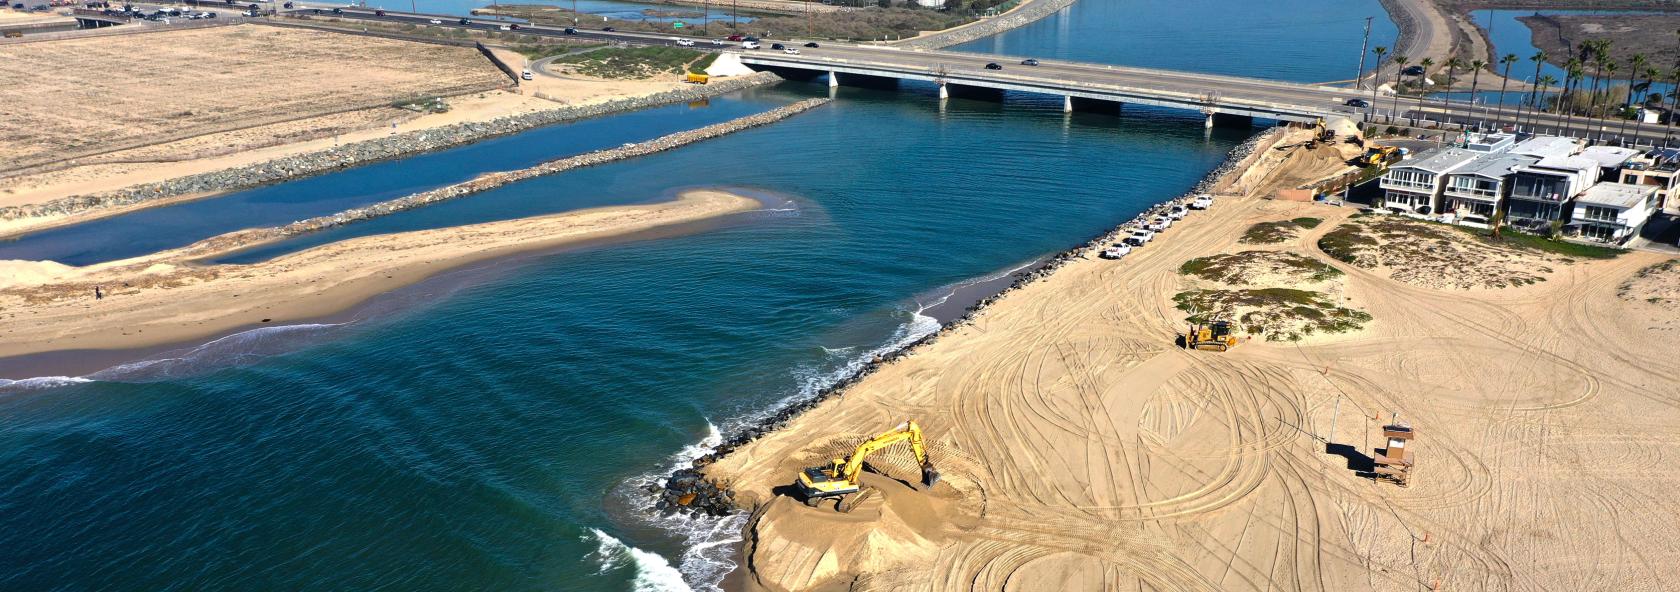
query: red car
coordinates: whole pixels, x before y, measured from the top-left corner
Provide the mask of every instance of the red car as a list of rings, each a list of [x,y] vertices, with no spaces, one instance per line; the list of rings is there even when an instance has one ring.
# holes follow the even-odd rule
[[[731,35],[726,38],[729,41],[738,42],[743,40],[743,36],[738,34],[734,35]]]

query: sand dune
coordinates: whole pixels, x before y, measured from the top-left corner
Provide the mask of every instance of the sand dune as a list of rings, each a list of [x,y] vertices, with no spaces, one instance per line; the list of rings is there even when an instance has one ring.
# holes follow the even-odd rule
[[[1612,260],[1550,265],[1544,282],[1507,288],[1467,291],[1413,285],[1337,261],[1316,248],[1316,240],[1345,221],[1350,209],[1227,196],[1121,262],[1084,259],[1003,298],[967,325],[880,370],[771,435],[745,446],[705,469],[758,507],[746,548],[749,586],[765,589],[963,590],[1673,590],[1672,567],[1680,557],[1680,515],[1671,496],[1680,476],[1661,460],[1680,443],[1680,348],[1670,339],[1676,308],[1618,295],[1619,285],[1663,258],[1638,252]],[[1191,258],[1250,249],[1236,241],[1252,223],[1306,216],[1326,220],[1276,248],[1312,257],[1343,272],[1333,280],[1346,305],[1368,311],[1374,319],[1355,332],[1279,343],[1250,339],[1228,353],[1182,351],[1172,345],[1184,317],[1170,297],[1192,283],[1177,268]],[[797,469],[908,417],[928,429],[947,481],[925,494],[884,475],[868,476],[887,495],[847,516],[772,491],[791,482]],[[1416,427],[1418,468],[1410,488],[1372,481],[1353,471],[1380,443],[1379,427],[1394,415]],[[874,464],[893,478],[914,482],[914,465],[896,451]],[[1647,281],[1622,292],[1648,294]]]

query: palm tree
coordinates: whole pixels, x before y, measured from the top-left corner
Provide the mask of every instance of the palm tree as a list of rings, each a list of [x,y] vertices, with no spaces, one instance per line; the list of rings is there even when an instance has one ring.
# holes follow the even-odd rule
[[[1622,144],[1626,144],[1625,135],[1627,124],[1627,112],[1632,109],[1633,105],[1637,77],[1643,73],[1647,62],[1646,57],[1642,54],[1635,54],[1630,57],[1630,67],[1628,79],[1628,95],[1623,106],[1618,127],[1618,138],[1622,139]],[[1633,116],[1637,119],[1638,115],[1636,111]]]
[[[1503,105],[1506,99],[1506,89],[1510,79],[1510,68],[1520,59],[1514,54],[1508,54],[1500,59],[1500,64],[1504,65],[1504,74],[1502,75],[1500,97],[1496,107],[1495,121],[1501,120],[1503,113]]]
[[[1563,98],[1566,136],[1571,126],[1578,91],[1578,86],[1584,79],[1584,68],[1580,60],[1571,58],[1566,67],[1566,83]],[[1577,90],[1571,91],[1571,83],[1575,86]]]
[[[1528,103],[1530,107],[1530,113],[1532,114],[1534,109],[1538,108],[1538,104],[1536,101],[1537,93],[1540,87],[1539,83],[1541,67],[1548,56],[1543,50],[1537,52],[1532,56],[1529,59],[1535,63],[1535,68],[1534,83],[1529,94]]]
[[[1373,83],[1371,105],[1371,109],[1367,112],[1373,114],[1377,100],[1378,87],[1380,84],[1377,77],[1377,73],[1380,73],[1385,57],[1388,52],[1388,48],[1384,46],[1378,46],[1373,49],[1373,52],[1376,56],[1376,63],[1373,75]]]
[[[1393,111],[1391,114],[1391,119],[1398,114],[1398,103],[1400,91],[1402,75],[1409,60],[1409,58],[1403,55],[1397,55],[1392,59],[1396,66],[1396,78],[1394,91]]]
[[[1545,87],[1550,87],[1558,82],[1556,78],[1549,74],[1547,74],[1540,77],[1536,84]],[[1531,119],[1532,127],[1537,127],[1537,119]],[[1532,109],[1530,113],[1534,113]]]
[[[1472,78],[1472,84],[1469,97],[1469,101],[1473,105],[1475,104],[1480,72],[1488,67],[1489,63],[1485,60],[1477,59],[1470,62],[1469,66],[1473,73]]]
[[[1649,103],[1649,92],[1654,87],[1654,83],[1659,76],[1661,76],[1661,72],[1653,67],[1647,67],[1643,73],[1645,79],[1643,95],[1639,102],[1639,110],[1635,111],[1634,115],[1635,125],[1635,145],[1642,132],[1643,116],[1643,112]]]
[[[1609,43],[1605,40],[1590,40],[1583,43],[1583,53],[1589,53],[1595,67],[1594,79],[1592,86],[1591,98],[1588,109],[1588,117],[1594,117],[1598,115],[1596,111],[1599,95],[1598,85],[1603,79],[1602,72],[1608,59]]]
[[[1425,56],[1419,63],[1423,70],[1419,76],[1418,113],[1414,115],[1413,122],[1414,126],[1418,125],[1416,116],[1422,114],[1424,99],[1427,93],[1428,87],[1428,78],[1429,70],[1434,64],[1434,59]]]
[[[1604,69],[1607,76],[1604,83],[1605,90],[1604,93],[1606,101],[1604,117],[1607,118],[1611,116],[1609,101],[1610,97],[1610,85],[1609,80],[1614,78],[1620,66],[1615,62],[1611,61],[1604,65]],[[1607,128],[1606,122],[1601,118],[1599,126],[1598,140],[1602,141],[1605,132]],[[1619,112],[1614,115],[1620,120],[1621,116]]]

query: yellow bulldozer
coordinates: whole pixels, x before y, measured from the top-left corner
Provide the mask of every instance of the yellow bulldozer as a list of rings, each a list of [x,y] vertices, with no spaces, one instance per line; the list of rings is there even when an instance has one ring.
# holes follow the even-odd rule
[[[1237,338],[1233,335],[1229,321],[1216,319],[1206,324],[1192,324],[1188,332],[1183,335],[1184,347],[1191,349],[1220,351],[1226,351],[1237,344]]]
[[[939,481],[940,475],[932,464],[925,447],[920,426],[913,419],[888,431],[863,442],[847,458],[833,459],[829,465],[805,468],[798,476],[796,486],[804,496],[806,505],[815,507],[825,499],[838,498],[836,509],[841,512],[849,512],[878,492],[874,488],[861,486],[860,477],[865,459],[870,455],[895,443],[908,442],[922,473],[921,484],[930,488]]]

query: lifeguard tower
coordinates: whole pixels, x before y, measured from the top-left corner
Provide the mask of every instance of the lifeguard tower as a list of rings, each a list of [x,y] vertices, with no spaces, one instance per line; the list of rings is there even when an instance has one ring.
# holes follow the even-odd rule
[[[1385,479],[1403,487],[1409,486],[1410,471],[1415,466],[1415,457],[1409,444],[1415,435],[1412,427],[1403,423],[1397,422],[1383,426],[1383,434],[1387,442],[1386,448],[1379,451],[1374,455],[1374,472],[1378,479]]]

